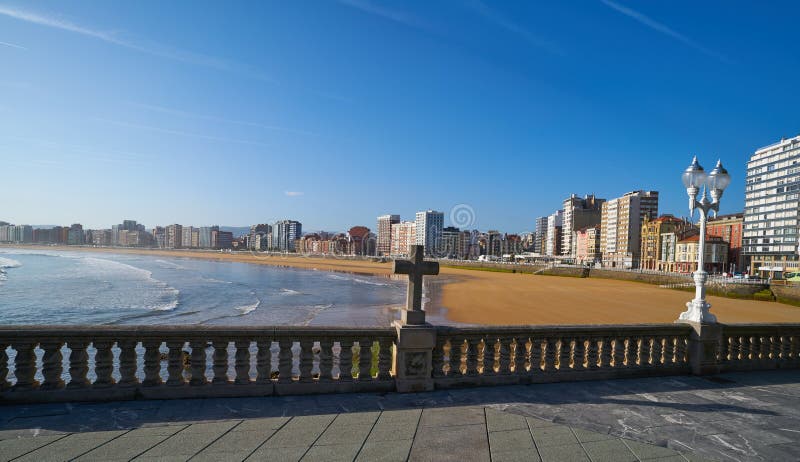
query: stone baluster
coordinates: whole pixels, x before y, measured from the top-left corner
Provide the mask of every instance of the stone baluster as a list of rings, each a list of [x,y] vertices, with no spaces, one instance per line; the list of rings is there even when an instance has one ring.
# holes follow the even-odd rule
[[[542,343],[541,339],[537,338],[531,338],[530,357],[530,368],[528,372],[530,374],[534,374],[538,373],[542,371]]]
[[[553,372],[556,370],[557,348],[558,339],[550,337],[546,339],[546,345],[544,367],[544,372]]]
[[[333,362],[333,340],[330,338],[324,338],[320,340],[319,367],[320,372],[319,379],[320,382],[330,382],[333,378],[332,374]]]
[[[145,386],[156,386],[161,384],[162,382],[160,375],[161,365],[160,341],[150,340],[146,340],[142,342],[145,349],[144,358],[144,370],[145,376],[142,385]]]
[[[299,342],[300,349],[299,356],[299,381],[305,383],[309,383],[313,382],[312,369],[313,371],[313,340],[306,338],[301,338]]]
[[[493,336],[489,336],[485,339],[485,343],[483,351],[483,375],[488,376],[496,375],[495,367],[497,360],[497,338]]]
[[[205,341],[195,340],[190,343],[191,351],[190,363],[191,373],[190,385],[197,386],[206,385],[208,382],[205,374],[206,372],[207,357],[206,350],[207,342]]]
[[[639,361],[638,363],[640,367],[649,367],[651,359],[651,342],[652,338],[649,336],[643,336],[640,340],[638,347],[638,355]]]
[[[61,350],[63,343],[62,341],[50,341],[41,343],[40,346],[44,351],[42,361],[42,373],[44,380],[41,386],[42,389],[51,390],[64,388],[64,382],[62,378],[63,366],[63,356]]]
[[[101,340],[92,342],[96,350],[95,357],[95,373],[96,379],[92,386],[100,388],[114,385],[113,372],[113,355],[112,348],[115,343],[111,340]],[[59,363],[62,361],[59,356]],[[61,368],[59,366],[59,376]]]
[[[168,378],[167,376],[167,386],[179,386],[185,384],[183,373],[184,366],[183,349],[184,341],[170,340],[166,342],[168,350],[167,367]]]
[[[139,381],[136,375],[137,369],[137,354],[136,350],[137,342],[132,340],[121,340],[116,343],[120,349],[119,360],[119,366],[120,378],[119,385],[124,387],[135,386],[139,384]]]
[[[35,343],[18,343],[13,345],[16,351],[15,362],[15,374],[17,381],[14,388],[20,390],[29,390],[38,387],[39,383],[35,380],[36,368]]]
[[[663,363],[662,355],[663,353],[663,340],[664,340],[662,336],[654,336],[653,340],[651,352],[651,359],[652,357],[651,365],[655,367],[661,366]]]
[[[372,348],[373,342],[369,339],[364,338],[359,340],[359,345],[360,351],[358,369],[359,367],[358,378],[361,381],[367,381],[372,379],[371,371],[372,361]]]
[[[390,371],[392,366],[392,352],[393,340],[390,338],[379,339],[378,373],[377,380],[391,380],[391,375]],[[439,367],[438,368],[438,377],[442,376],[443,356],[443,350],[438,346],[437,349],[434,353],[434,358],[438,358]],[[436,370],[434,369],[434,375]]]
[[[455,339],[450,340],[451,345],[450,352],[450,370],[449,375],[454,377],[458,377],[462,375],[462,358],[463,340],[459,341]]]
[[[558,368],[559,372],[562,372],[570,370],[570,366],[572,349],[572,339],[562,337],[559,343],[559,350],[558,352],[559,364]]]
[[[344,339],[339,341],[341,349],[339,357],[339,366],[340,372],[339,377],[339,381],[345,382],[349,382],[353,381],[353,353],[352,349],[354,341],[350,339]]]
[[[762,360],[766,362],[773,362],[774,358],[773,354],[775,350],[775,337],[772,335],[766,335],[762,337],[761,354]]]
[[[625,360],[625,364],[627,368],[633,368],[637,367],[639,360],[639,339],[632,337],[628,337],[626,343]]]
[[[447,342],[447,338],[443,336],[437,336],[436,345],[432,354],[432,377],[441,377],[445,376],[444,365],[445,350]],[[384,348],[383,343],[381,343],[381,355],[383,354]]]
[[[675,364],[675,342],[676,338],[673,336],[666,336],[664,342],[664,347],[663,351],[664,365],[671,366]]]
[[[514,340],[510,338],[502,338],[502,336],[499,340],[499,365],[497,373],[499,375],[507,375],[511,373],[510,366],[511,368],[511,360],[510,356],[511,342]]]
[[[599,363],[598,367],[602,369],[610,368],[613,358],[613,338],[607,337],[602,337],[599,341],[600,348]]]
[[[800,362],[800,335],[795,334],[791,336],[790,356],[794,364]]]
[[[76,340],[67,342],[71,351],[69,359],[69,365],[70,381],[67,387],[72,389],[77,388],[84,388],[90,385],[87,375],[89,370],[88,363],[88,357],[87,350],[88,342]]]
[[[773,363],[777,363],[779,361],[781,353],[781,336],[777,334],[770,335],[770,351],[769,353],[770,359]]]
[[[626,350],[625,343],[625,339],[621,337],[617,337],[613,339],[613,351],[612,355],[613,367],[618,369],[625,367],[625,356]]]
[[[687,354],[687,339],[684,337],[677,337],[675,347],[675,360],[676,364],[685,364],[687,361],[686,352]]]
[[[585,367],[586,355],[585,338],[581,337],[577,337],[574,342],[574,345],[572,359],[572,368],[575,370],[584,370]]]
[[[279,374],[278,383],[285,384],[292,383],[293,353],[292,351],[293,341],[287,338],[281,338],[278,342],[279,346],[278,363],[278,368]]]
[[[791,336],[785,334],[780,336],[780,358],[781,362],[787,362],[791,360]]]
[[[749,361],[751,352],[750,351],[750,337],[746,335],[740,336],[740,351],[741,349],[740,358],[741,361]]]
[[[479,368],[478,359],[480,352],[480,347],[483,340],[479,337],[472,337],[467,339],[466,373],[469,376],[477,376],[479,373]]]
[[[588,338],[587,357],[587,368],[591,370],[595,370],[599,368],[599,364],[600,356],[602,349],[602,344],[605,340],[604,338],[590,337]]]
[[[9,357],[6,350],[9,345],[4,343],[0,343],[0,391],[8,390],[11,386],[7,379],[9,371],[8,366]]]
[[[229,341],[218,339],[211,341],[214,349],[213,354],[213,366],[212,364],[213,375],[212,384],[224,384],[228,383],[227,370],[228,372],[228,351]]]
[[[272,354],[271,350],[272,340],[257,340],[257,354],[256,359],[257,383],[262,384],[267,384],[271,383],[272,365]]]
[[[516,345],[514,352],[514,359],[513,357],[514,372],[516,374],[522,374],[527,372],[526,363],[528,360],[527,339],[519,337],[515,339]]]
[[[250,346],[252,341],[245,339],[243,340],[237,340],[235,343],[235,369],[236,377],[234,382],[239,385],[250,384]]]

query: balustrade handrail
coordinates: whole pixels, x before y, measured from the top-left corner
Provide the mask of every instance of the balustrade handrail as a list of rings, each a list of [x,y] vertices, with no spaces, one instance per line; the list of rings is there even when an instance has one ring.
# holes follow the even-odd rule
[[[693,328],[687,324],[673,323],[657,324],[628,324],[588,325],[526,325],[504,326],[466,326],[462,327],[436,326],[437,333],[445,335],[477,335],[498,334],[506,336],[516,333],[528,335],[533,334],[546,335],[550,334],[557,335],[577,333],[603,335],[611,333],[620,332],[627,334],[645,334],[649,333],[666,334],[689,334]]]
[[[173,326],[151,325],[119,326],[61,325],[0,325],[0,340],[7,338],[21,338],[26,339],[47,337],[53,339],[69,337],[88,337],[101,339],[135,338],[161,338],[181,336],[181,338],[242,337],[254,338],[259,337],[322,337],[354,337],[367,335],[374,337],[394,337],[397,331],[391,327],[361,327],[357,328],[345,327],[289,326],[246,326],[236,327],[214,326]]]

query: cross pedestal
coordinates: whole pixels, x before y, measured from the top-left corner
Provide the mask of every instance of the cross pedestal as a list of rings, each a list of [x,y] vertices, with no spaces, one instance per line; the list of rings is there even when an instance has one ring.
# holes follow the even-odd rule
[[[411,248],[410,260],[395,260],[393,267],[393,274],[406,274],[409,278],[407,293],[406,306],[401,315],[401,320],[394,323],[397,333],[397,338],[393,361],[393,371],[398,392],[413,392],[433,390],[434,386],[432,378],[432,352],[436,343],[436,329],[425,321],[425,313],[422,309],[422,288],[423,276],[430,275],[437,275],[439,271],[439,263],[424,261],[424,246],[416,245]]]

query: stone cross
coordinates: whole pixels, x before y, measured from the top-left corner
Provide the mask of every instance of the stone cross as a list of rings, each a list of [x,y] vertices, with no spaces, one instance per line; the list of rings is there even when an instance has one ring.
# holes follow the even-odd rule
[[[438,275],[439,271],[439,264],[436,262],[428,262],[424,261],[424,246],[420,245],[411,245],[410,260],[395,260],[393,264],[393,274],[406,274],[409,278],[407,293],[406,309],[402,312],[402,320],[404,324],[425,324],[425,314],[422,310],[422,290],[423,276],[428,275]]]

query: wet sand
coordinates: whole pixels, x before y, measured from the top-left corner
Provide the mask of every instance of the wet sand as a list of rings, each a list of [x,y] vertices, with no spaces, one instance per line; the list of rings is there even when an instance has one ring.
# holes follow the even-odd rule
[[[673,322],[685,308],[685,303],[693,297],[693,292],[665,289],[650,284],[603,279],[545,276],[468,270],[442,267],[441,272],[447,281],[437,295],[447,319],[459,323],[493,325],[510,325],[529,324],[540,325],[666,323]],[[391,274],[392,263],[296,256],[270,256],[254,253],[231,253],[203,251],[53,247],[30,246],[31,249],[81,251],[124,254],[128,253],[186,258],[195,258],[310,269],[382,275]],[[720,322],[733,323],[782,323],[789,322],[800,323],[800,308],[772,302],[709,297],[712,312],[716,314]]]

